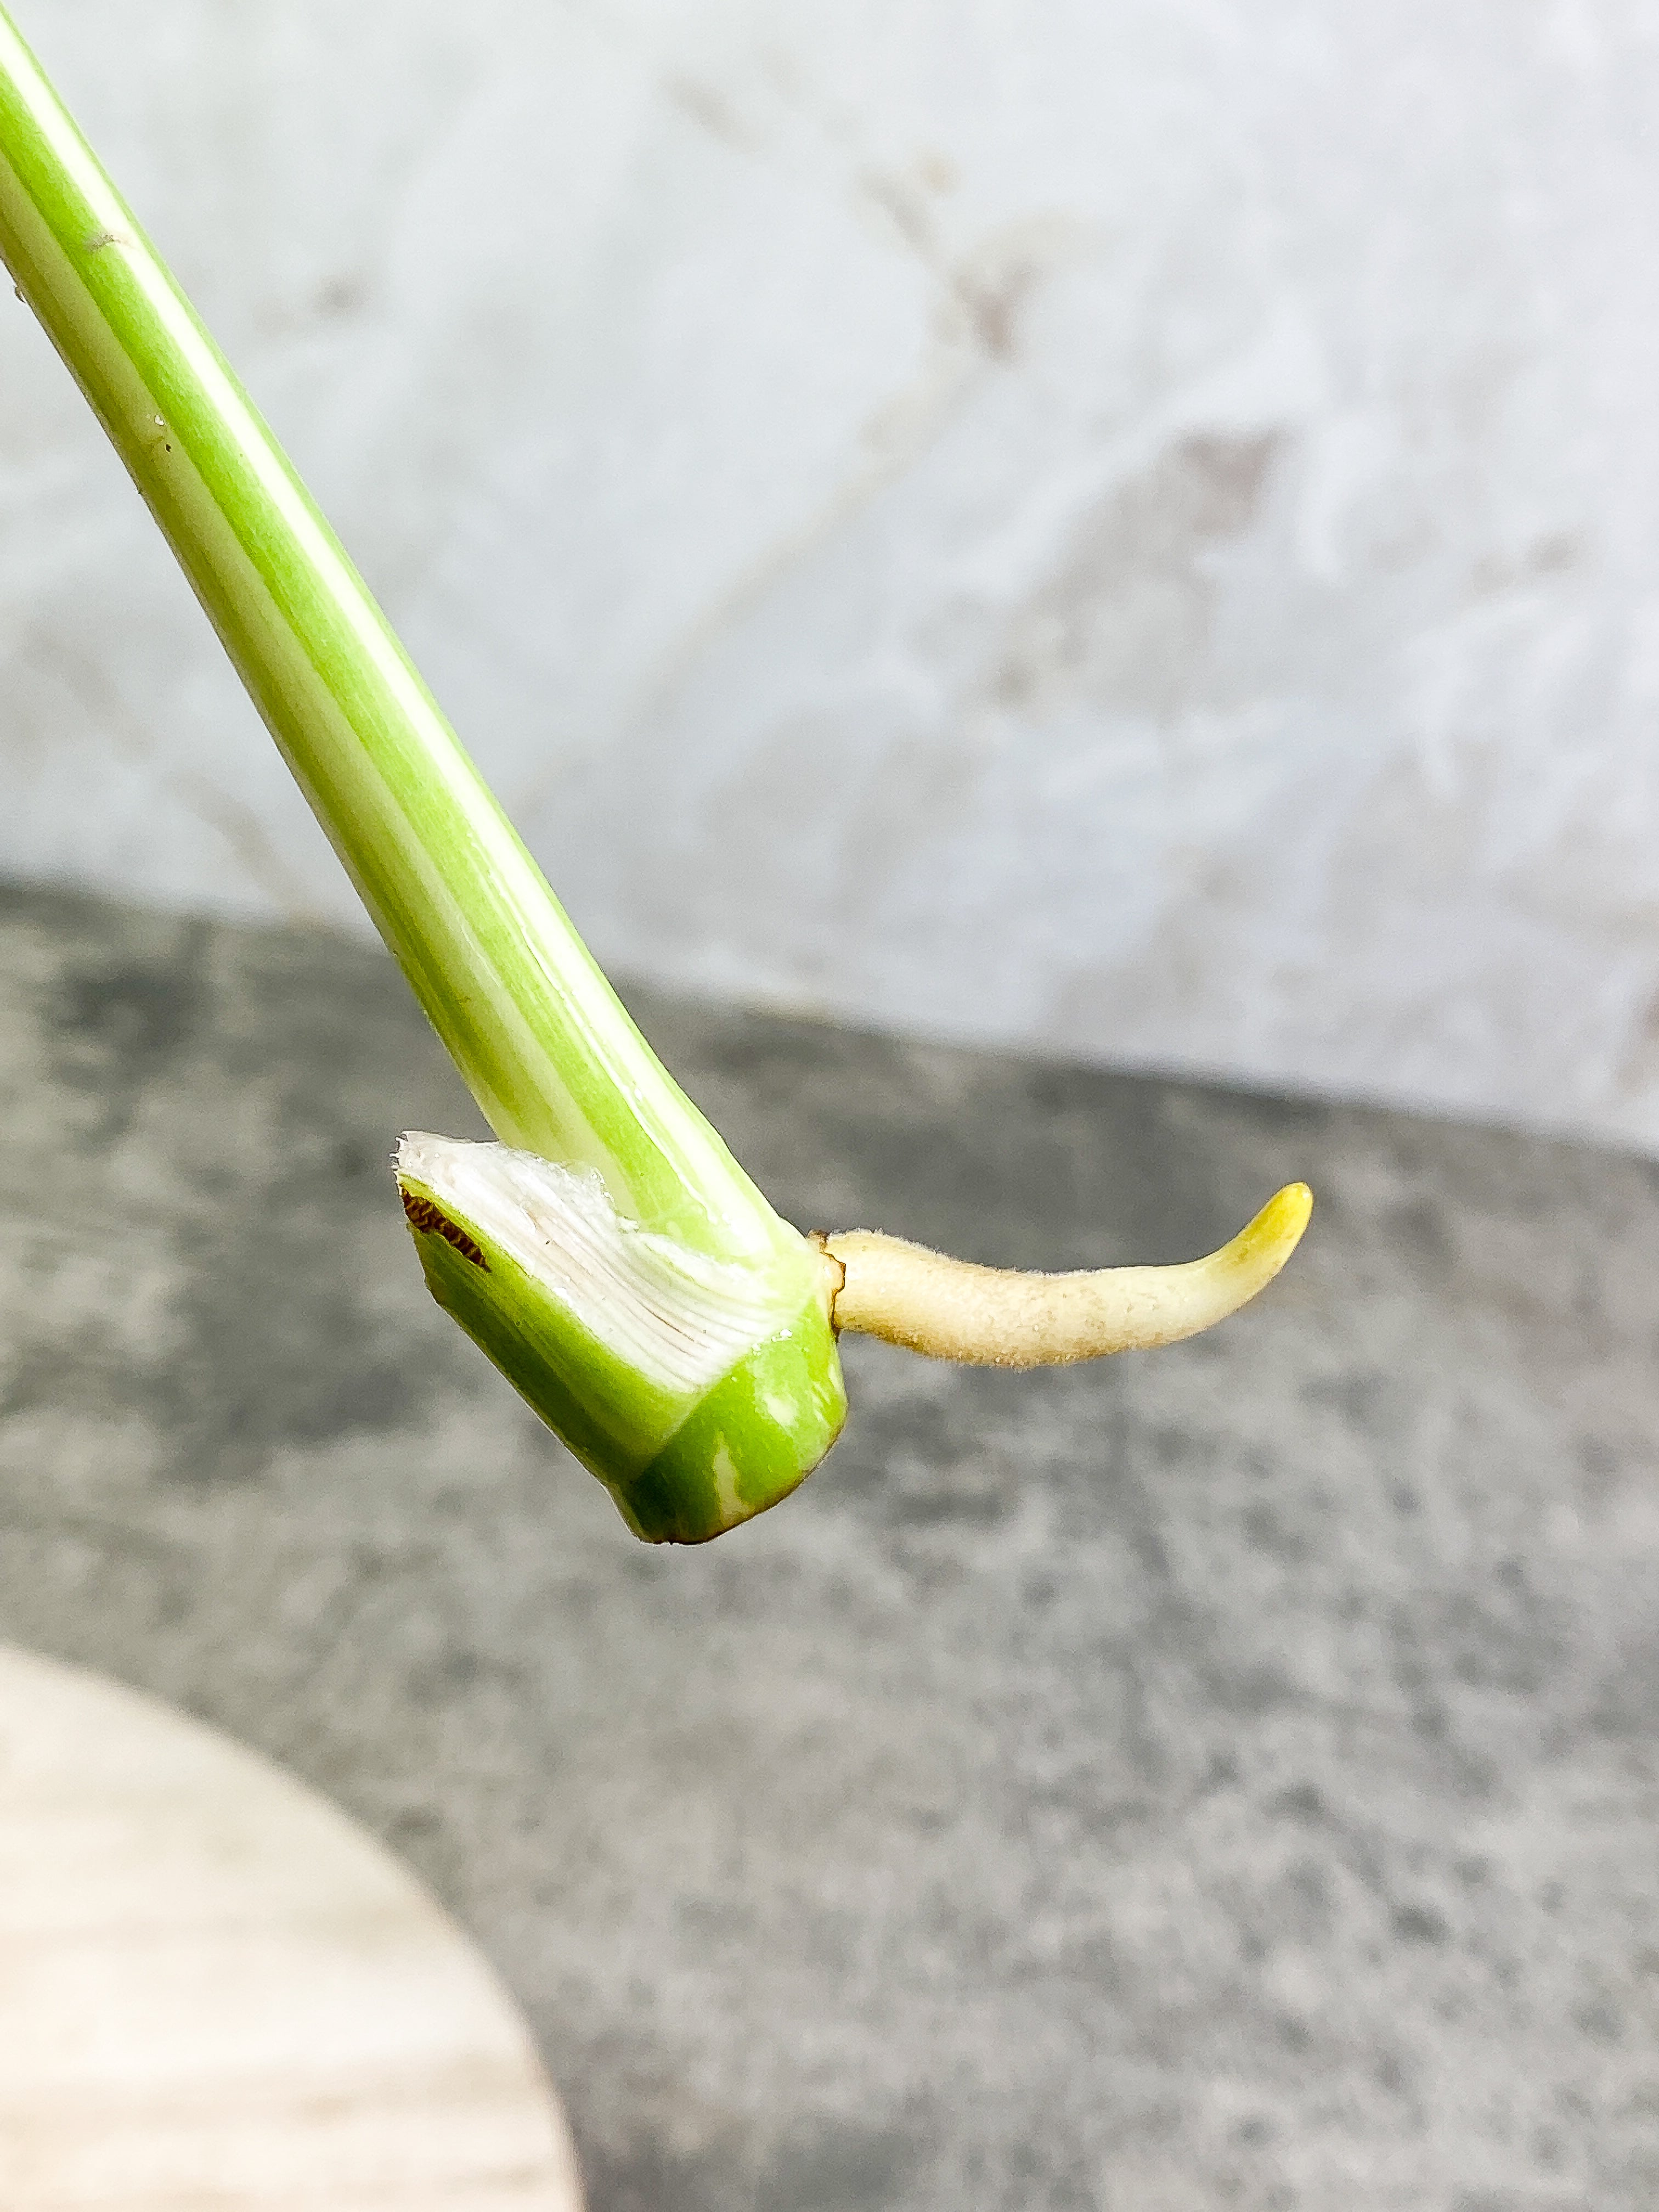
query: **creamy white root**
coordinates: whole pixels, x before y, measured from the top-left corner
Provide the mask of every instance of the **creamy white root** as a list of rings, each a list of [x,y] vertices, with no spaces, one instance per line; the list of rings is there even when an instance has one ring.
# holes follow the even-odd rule
[[[832,1274],[832,1318],[836,1328],[875,1335],[931,1357],[962,1363],[1018,1368],[1070,1363],[1124,1350],[1153,1348],[1188,1337],[1229,1316],[1274,1278],[1300,1240],[1312,1208],[1308,1186],[1297,1182],[1280,1190],[1236,1238],[1208,1256],[1185,1264],[1046,1274],[1000,1270],[959,1261],[880,1233],[852,1231],[815,1238]]]

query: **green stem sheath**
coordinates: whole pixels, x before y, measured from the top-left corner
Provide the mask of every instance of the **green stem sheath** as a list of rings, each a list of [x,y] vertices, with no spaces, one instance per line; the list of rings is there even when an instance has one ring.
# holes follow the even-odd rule
[[[793,1486],[832,1442],[845,1404],[815,1254],[772,1209],[660,1065],[616,998],[290,465],[2,9],[0,13],[0,256],[101,422],[391,950],[500,1140],[517,1151],[595,1171],[619,1218],[702,1260],[747,1271],[762,1287],[760,1336],[716,1387],[622,1431],[586,1421],[582,1344],[566,1361],[557,1300],[538,1316],[536,1358],[515,1370],[513,1306],[496,1300],[485,1327],[451,1285],[454,1243],[416,1235],[435,1291],[603,1479],[641,1534],[696,1540],[742,1519]],[[540,1377],[550,1366],[559,1383],[550,1400]],[[723,1390],[729,1418],[707,1418]]]

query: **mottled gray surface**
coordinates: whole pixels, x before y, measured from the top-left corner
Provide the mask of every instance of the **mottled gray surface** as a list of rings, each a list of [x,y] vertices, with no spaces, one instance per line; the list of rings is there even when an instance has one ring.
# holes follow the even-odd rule
[[[702,1553],[647,1551],[425,1299],[385,1168],[400,1125],[476,1126],[394,974],[370,953],[317,935],[253,934],[23,892],[0,907],[0,1042],[7,1164],[0,1634],[106,1668],[203,1713],[329,1790],[408,1856],[485,1944],[526,2005],[569,2101],[598,2212],[1636,2212],[1659,2199],[1659,1637],[1656,1633],[1659,1182],[1651,1166],[1503,1135],[897,1045],[809,1026],[646,1003],[647,1027],[782,1205],[805,1224],[872,1220],[984,1257],[1051,1264],[1181,1256],[1230,1231],[1278,1180],[1305,1172],[1321,1204],[1294,1272],[1246,1316],[1188,1347],[1051,1376],[962,1376],[854,1345],[848,1437],[797,1499]]]

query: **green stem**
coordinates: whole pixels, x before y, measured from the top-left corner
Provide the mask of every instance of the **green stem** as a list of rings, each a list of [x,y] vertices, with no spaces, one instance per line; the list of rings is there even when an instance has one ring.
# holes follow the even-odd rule
[[[384,937],[499,1139],[519,1150],[596,1169],[619,1216],[712,1261],[755,1268],[771,1284],[768,1309],[781,1329],[817,1297],[813,1255],[776,1215],[653,1054],[599,970],[290,465],[2,9],[0,13],[0,256],[102,422]],[[827,1449],[821,1418],[792,1441],[771,1475],[755,1474],[749,1512],[799,1479],[801,1451]],[[639,1468],[611,1468],[591,1438],[580,1448],[607,1480],[634,1480]],[[825,1320],[812,1328],[814,1372],[836,1360]],[[664,1534],[712,1533],[701,1506]]]
[[[370,911],[499,1138],[514,1146],[597,1165],[625,1211],[722,1253],[753,1249],[764,1202],[655,1060],[602,976],[300,480],[9,21],[0,15],[0,253],[107,431]]]

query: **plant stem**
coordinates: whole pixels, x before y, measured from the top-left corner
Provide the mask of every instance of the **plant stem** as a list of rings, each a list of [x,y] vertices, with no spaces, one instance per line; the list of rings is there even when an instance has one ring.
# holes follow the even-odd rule
[[[1310,1194],[1290,1185],[1222,1252],[1184,1267],[1041,1278],[973,1268],[863,1233],[808,1242],[775,1214],[652,1054],[605,981],[285,458],[0,8],[0,254],[102,422],[386,939],[501,1142],[487,1147],[410,1133],[399,1152],[399,1184],[430,1289],[611,1492],[633,1528],[652,1540],[702,1540],[776,1502],[823,1458],[846,1413],[834,1328],[861,1328],[938,1356],[1005,1364],[1043,1364],[1171,1342],[1224,1316],[1278,1273],[1307,1224]]]
[[[595,964],[283,453],[2,9],[0,13],[0,256],[97,414],[385,939],[499,1139],[521,1152],[596,1170],[618,1216],[709,1260],[753,1269],[768,1282],[769,1328],[787,1330],[810,1306],[811,1364],[840,1386],[817,1257],[777,1216],[653,1055]],[[801,1433],[786,1419],[777,1467],[754,1477],[758,1503],[800,1479],[799,1453],[828,1449],[821,1418]]]
[[[3,15],[0,15],[0,253],[103,423],[384,936],[499,1138],[517,1147],[596,1166],[626,1212],[732,1257],[769,1243],[765,1202],[660,1066],[611,991],[275,440]]]

